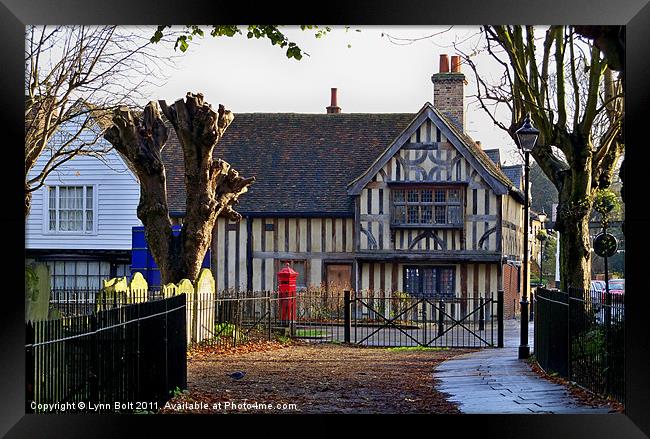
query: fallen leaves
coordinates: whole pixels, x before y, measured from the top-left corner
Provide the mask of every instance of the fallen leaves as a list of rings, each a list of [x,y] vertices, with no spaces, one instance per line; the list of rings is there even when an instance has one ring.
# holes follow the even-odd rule
[[[581,404],[593,407],[609,407],[611,412],[624,413],[625,409],[624,405],[610,397],[605,397],[594,393],[562,377],[556,373],[548,373],[543,370],[536,361],[528,361],[530,368],[538,375],[551,382],[562,385],[568,389],[570,395]]]
[[[284,349],[296,343],[284,343],[274,340],[270,341],[262,340],[264,341],[251,342],[237,345],[227,344],[208,345],[196,347],[188,351],[187,355],[188,361],[191,360],[202,359],[214,355],[224,356],[231,355],[240,355],[252,352],[262,352],[279,349]]]
[[[204,402],[212,407],[229,402],[234,406],[241,403],[260,404],[253,409],[212,409],[205,412],[216,413],[247,412],[264,413],[459,413],[456,404],[448,401],[443,393],[437,391],[433,371],[439,362],[469,351],[463,349],[443,351],[415,350],[398,352],[380,348],[356,347],[332,344],[260,342],[250,346],[244,345],[227,349],[220,348],[204,349],[194,352],[188,366],[188,391],[170,400],[173,404]],[[232,380],[227,376],[234,370],[245,370],[247,375],[240,380]],[[162,409],[160,413],[198,413],[194,411]],[[287,404],[295,405],[285,410]]]

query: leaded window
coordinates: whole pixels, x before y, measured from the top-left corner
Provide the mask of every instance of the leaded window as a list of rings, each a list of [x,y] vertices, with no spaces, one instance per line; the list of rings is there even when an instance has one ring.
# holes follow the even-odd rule
[[[393,225],[432,226],[447,226],[462,227],[463,221],[463,188],[459,187],[410,188],[396,187],[391,189],[392,199],[392,212],[391,221]]]
[[[455,267],[419,266],[407,266],[404,270],[405,281],[404,283],[406,292],[413,297],[422,297],[440,299],[447,299],[455,297]]]

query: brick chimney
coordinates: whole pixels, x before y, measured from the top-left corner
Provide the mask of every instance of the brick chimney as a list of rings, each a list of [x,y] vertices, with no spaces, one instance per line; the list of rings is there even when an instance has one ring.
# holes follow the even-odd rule
[[[341,113],[341,109],[337,104],[337,88],[331,88],[331,102],[330,106],[326,107],[326,111],[328,114],[332,114]]]
[[[464,130],[465,119],[464,110],[464,87],[466,83],[465,75],[461,72],[460,61],[460,56],[451,56],[451,69],[449,69],[449,59],[447,53],[440,56],[440,65],[439,72],[432,75],[431,79],[434,87],[433,105],[444,114],[448,116],[461,130]]]

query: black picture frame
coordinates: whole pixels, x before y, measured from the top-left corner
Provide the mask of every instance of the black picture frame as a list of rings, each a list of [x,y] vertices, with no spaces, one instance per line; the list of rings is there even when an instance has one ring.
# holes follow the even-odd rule
[[[650,32],[650,7],[647,0],[578,0],[559,2],[548,0],[510,0],[404,1],[384,0],[347,2],[335,0],[305,5],[271,2],[259,4],[201,0],[176,1],[164,0],[94,2],[73,0],[2,0],[0,7],[0,42],[3,60],[0,75],[4,188],[5,208],[1,217],[5,259],[2,317],[0,321],[0,399],[0,434],[9,437],[114,437],[162,434],[169,436],[249,434],[252,428],[283,434],[311,434],[319,429],[338,436],[349,430],[341,424],[346,420],[367,434],[374,430],[387,434],[390,428],[396,434],[418,434],[422,426],[427,434],[479,435],[483,437],[533,437],[640,438],[650,436],[650,330],[646,322],[650,311],[649,296],[643,274],[650,216],[646,211],[644,176],[647,172],[648,154],[646,126],[647,108],[650,98],[650,60],[647,43]],[[626,164],[625,174],[626,282],[629,293],[626,297],[626,413],[622,415],[514,415],[432,416],[427,419],[407,418],[348,419],[335,417],[333,422],[324,418],[274,416],[254,423],[236,414],[223,417],[188,415],[125,416],[119,415],[25,415],[23,304],[21,278],[24,262],[24,222],[22,192],[24,185],[18,145],[24,140],[23,84],[25,24],[156,24],[171,23],[239,23],[262,22],[296,23],[425,25],[503,23],[530,24],[598,24],[626,25]]]

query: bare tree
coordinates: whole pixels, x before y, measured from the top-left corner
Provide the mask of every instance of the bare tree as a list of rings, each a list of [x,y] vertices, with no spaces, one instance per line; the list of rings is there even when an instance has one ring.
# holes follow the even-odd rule
[[[150,102],[140,116],[126,107],[116,109],[113,118],[114,125],[106,131],[105,138],[132,163],[140,182],[141,194],[137,214],[145,227],[145,236],[155,261],[160,270],[163,284],[187,278],[193,281],[197,278],[203,258],[211,242],[212,232],[217,216],[221,215],[238,222],[242,216],[233,209],[240,195],[246,192],[254,178],[244,178],[226,162],[220,159],[213,159],[213,152],[217,143],[235,117],[220,104],[217,113],[205,102],[202,94],[188,93],[185,100],[181,99],[168,106],[166,101]],[[168,131],[160,113],[160,109],[174,128],[182,149],[184,158],[186,197],[186,212],[180,236],[174,236],[167,202],[166,175],[161,152],[168,138]]]
[[[470,37],[452,44],[473,71],[476,80],[478,104],[498,127],[507,132],[514,142],[518,142],[515,134],[528,111],[540,134],[532,155],[559,193],[558,215],[555,227],[561,232],[560,241],[562,287],[571,286],[587,288],[589,284],[591,258],[588,223],[595,193],[611,184],[617,161],[624,149],[622,134],[624,95],[620,77],[616,77],[612,70],[621,70],[624,50],[620,26],[595,26],[550,26],[543,34],[532,26],[483,26],[478,34],[479,39]],[[474,61],[478,55],[487,54],[502,70],[499,78],[489,78]],[[510,120],[503,120],[498,110],[506,106]],[[400,44],[408,43],[409,39],[399,39]]]
[[[535,29],[531,26],[483,26],[487,53],[503,67],[503,75],[499,84],[488,84],[482,77],[470,54],[464,53],[463,58],[475,73],[478,89],[477,97],[480,105],[492,118],[495,125],[508,132],[512,139],[517,142],[515,132],[519,128],[526,113],[530,112],[532,120],[540,132],[537,144],[531,153],[545,174],[559,191],[559,203],[555,228],[560,231],[560,259],[563,289],[569,286],[588,288],[590,276],[591,260],[588,223],[595,193],[611,184],[616,163],[624,148],[621,133],[623,117],[623,94],[620,80],[614,75],[600,49],[569,26],[550,26],[541,38],[537,38]],[[500,105],[508,106],[511,117],[508,121],[499,120],[494,109]]]
[[[32,193],[44,185],[46,178],[58,167],[78,155],[92,155],[100,157],[108,150],[97,143],[110,120],[111,111],[119,105],[142,101],[147,86],[162,78],[161,67],[173,63],[172,58],[160,57],[149,40],[147,32],[140,35],[137,28],[119,28],[115,26],[27,26],[26,33],[25,60],[26,65],[25,86],[25,217],[29,213]]]

